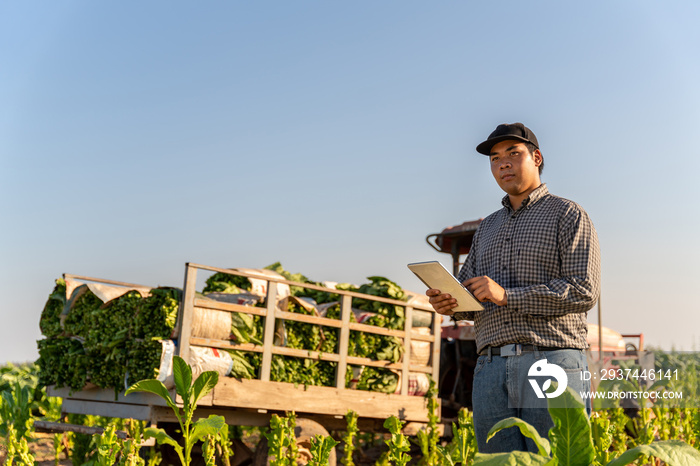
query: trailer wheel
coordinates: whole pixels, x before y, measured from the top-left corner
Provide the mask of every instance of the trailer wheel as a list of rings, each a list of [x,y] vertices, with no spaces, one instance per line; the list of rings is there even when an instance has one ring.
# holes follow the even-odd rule
[[[297,458],[297,464],[306,465],[311,458],[310,449],[310,440],[317,435],[329,436],[328,432],[322,425],[315,421],[303,418],[296,419],[295,434],[300,455]],[[268,442],[266,437],[261,436],[255,451],[252,466],[269,466],[271,462],[268,456]],[[337,456],[336,448],[332,448],[328,463],[329,466],[336,466],[337,462],[336,458]]]

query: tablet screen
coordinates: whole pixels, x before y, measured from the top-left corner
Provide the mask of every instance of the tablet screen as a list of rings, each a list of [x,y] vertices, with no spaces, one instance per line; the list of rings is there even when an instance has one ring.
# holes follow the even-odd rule
[[[480,311],[484,310],[483,306],[442,264],[437,261],[428,261],[408,264],[409,269],[429,288],[440,290],[443,293],[447,293],[457,300],[457,307],[452,310],[455,312],[461,312]]]

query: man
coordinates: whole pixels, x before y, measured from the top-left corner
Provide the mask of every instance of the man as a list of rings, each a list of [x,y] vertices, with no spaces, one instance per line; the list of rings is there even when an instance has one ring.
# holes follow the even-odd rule
[[[437,313],[450,316],[457,320],[474,320],[479,357],[474,373],[473,398],[474,421],[479,451],[487,453],[521,450],[537,451],[533,441],[522,436],[517,428],[502,430],[487,443],[486,438],[491,427],[502,419],[515,416],[533,425],[544,439],[553,423],[547,409],[547,399],[538,397],[531,380],[543,387],[543,381],[528,375],[531,365],[543,359],[565,369],[568,385],[578,392],[590,389],[590,383],[583,381],[583,371],[587,369],[586,355],[587,313],[599,298],[600,258],[596,232],[586,212],[574,202],[554,196],[540,180],[543,158],[535,134],[521,123],[499,125],[484,142],[477,146],[477,151],[489,157],[492,175],[506,194],[502,201],[503,208],[484,219],[475,233],[469,256],[457,277],[485,307],[483,312],[455,313],[456,300],[434,288],[426,292]],[[590,401],[586,403],[590,414]]]

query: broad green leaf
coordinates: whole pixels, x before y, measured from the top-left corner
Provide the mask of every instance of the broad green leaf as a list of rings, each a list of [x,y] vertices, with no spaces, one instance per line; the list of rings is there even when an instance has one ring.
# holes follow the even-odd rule
[[[135,392],[148,392],[159,396],[164,399],[170,408],[177,412],[179,409],[164,384],[158,380],[152,379],[145,379],[137,382],[126,390],[125,395]]]
[[[219,374],[214,371],[206,371],[199,375],[199,376],[195,381],[192,390],[193,395],[192,406],[194,408],[200,399],[210,392],[218,382]]]
[[[203,418],[196,421],[193,426],[189,440],[190,445],[194,445],[196,442],[209,435],[214,436],[222,429],[225,424],[225,420],[223,416],[217,415],[211,415],[207,418]]]
[[[176,391],[187,405],[189,405],[190,399],[190,390],[192,382],[192,373],[191,368],[180,356],[174,356],[173,361],[173,369]]]
[[[162,429],[150,427],[145,429],[143,435],[144,439],[155,438],[158,444],[167,444],[172,446],[180,453],[182,453],[183,449],[179,444]]]
[[[551,449],[550,442],[546,439],[542,438],[534,427],[528,423],[516,417],[511,417],[500,421],[492,427],[487,436],[487,442],[498,432],[501,430],[512,427],[518,427],[522,435],[531,439],[534,441],[538,448],[539,454],[542,456],[549,457],[551,453]]]
[[[555,424],[549,433],[552,446],[553,457],[557,459],[558,463],[563,466],[589,466],[595,456],[591,434],[590,421],[585,411],[585,407],[579,396],[570,386],[558,397],[548,399],[549,411]]]
[[[542,466],[547,464],[552,460],[537,454],[529,452],[515,451],[516,452],[489,454],[477,453],[472,464],[475,466],[535,466],[533,465]]]
[[[650,445],[641,445],[626,451],[622,455],[608,463],[608,466],[622,466],[630,464],[642,456],[653,456],[663,461],[669,466],[697,466],[700,462],[700,452],[684,442],[679,440],[662,441],[655,442]]]

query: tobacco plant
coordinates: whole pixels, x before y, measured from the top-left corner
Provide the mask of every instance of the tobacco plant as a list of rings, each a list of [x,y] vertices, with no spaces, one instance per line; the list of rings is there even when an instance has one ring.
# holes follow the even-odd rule
[[[595,412],[591,414],[591,430],[595,457],[592,465],[598,466],[606,465],[616,455],[609,450],[613,443],[615,427],[611,423],[610,418],[601,415],[601,413]]]
[[[10,466],[16,461],[20,461],[20,464],[33,464],[33,459],[30,453],[27,441],[33,422],[30,406],[31,401],[30,388],[15,380],[4,390],[0,394],[0,436],[5,437],[5,447],[7,451],[6,465]]]
[[[215,440],[214,436],[207,436],[203,441],[202,447],[203,457],[206,466],[215,466],[215,455],[216,451]]]
[[[192,383],[192,368],[179,356],[174,356],[173,361],[173,367],[176,392],[182,399],[183,408],[178,407],[175,401],[163,383],[155,379],[142,380],[133,385],[126,390],[125,395],[135,392],[146,392],[155,394],[163,398],[174,413],[179,422],[184,442],[184,447],[166,433],[162,428],[146,428],[144,438],[155,438],[158,443],[171,445],[175,450],[183,466],[189,466],[191,459],[191,453],[194,445],[209,435],[215,435],[222,430],[225,423],[223,416],[211,415],[205,419],[200,419],[193,423],[192,420],[198,401],[211,391],[218,381],[218,373],[214,371],[205,371]]]
[[[230,459],[234,454],[231,444],[228,425],[224,423],[224,425],[220,432],[215,436],[217,452],[219,453],[219,457],[223,459],[224,466],[230,466]]]
[[[317,435],[310,440],[311,461],[307,462],[308,466],[324,466],[328,465],[331,452],[334,447],[340,443],[329,436]]]
[[[12,385],[10,390],[2,391],[0,398],[0,436],[8,436],[9,429],[12,428],[17,440],[28,437],[33,421],[31,414],[31,396],[29,387],[16,381]]]
[[[271,466],[292,466],[296,464],[296,460],[298,453],[298,448],[294,431],[296,424],[296,416],[293,412],[282,418],[273,413],[270,422],[270,431],[263,434],[268,440],[268,455],[273,458],[271,461]]]
[[[437,394],[438,394],[435,382],[431,377],[429,388],[425,396],[427,400],[428,418],[428,422],[426,430],[421,429],[417,434],[418,440],[418,444],[421,448],[422,458],[419,464],[421,466],[439,466],[438,449],[439,434],[437,426],[439,420]]]
[[[15,431],[14,426],[10,425],[7,431],[7,439],[6,448],[7,450],[5,462],[5,466],[13,466],[16,462],[20,465],[34,465],[34,457],[30,452],[27,440],[24,436],[20,437],[17,431]]]
[[[211,435],[206,437],[203,443],[203,455],[206,465],[215,465],[215,458],[218,454],[225,466],[230,466],[230,457],[232,457],[234,453],[231,447],[228,425],[224,424],[223,428],[215,435]]]
[[[145,461],[139,454],[139,444],[143,434],[143,423],[132,419],[128,419],[126,425],[128,438],[125,440],[119,440],[121,447],[121,453],[118,465],[121,466],[145,466]]]
[[[139,445],[136,438],[130,438],[119,442],[121,443],[121,452],[118,466],[145,466],[145,460],[139,456]]]
[[[345,466],[354,466],[353,455],[356,448],[354,442],[357,434],[359,430],[357,424],[358,414],[350,409],[346,415],[347,428],[342,437],[344,448],[343,458],[341,458],[341,463]]]
[[[388,460],[396,466],[404,466],[412,459],[407,453],[410,449],[410,443],[408,439],[401,431],[405,423],[401,421],[395,416],[392,416],[385,420],[383,425],[390,433],[390,438],[384,442],[389,446]]]
[[[447,447],[437,446],[438,454],[443,464],[450,466],[458,464],[467,465],[471,463],[477,451],[476,436],[474,430],[472,414],[465,408],[461,408],[458,414],[458,421],[459,427],[452,422],[453,439]]]
[[[110,466],[114,465],[121,452],[121,445],[116,434],[116,430],[114,426],[109,426],[100,434],[94,434],[93,439],[97,447],[96,466]]]
[[[55,466],[59,466],[60,460],[60,454],[65,450],[66,446],[65,440],[66,438],[65,434],[55,433],[53,437],[54,462]]]

